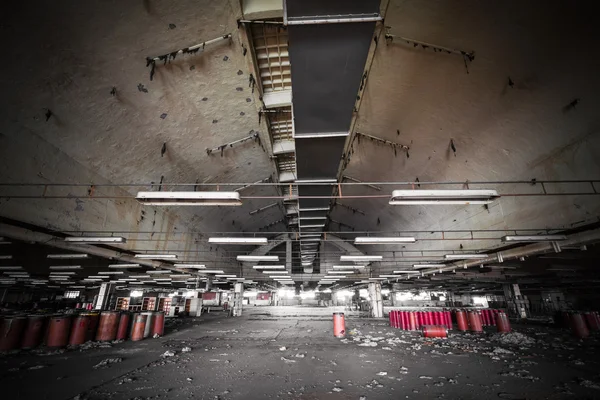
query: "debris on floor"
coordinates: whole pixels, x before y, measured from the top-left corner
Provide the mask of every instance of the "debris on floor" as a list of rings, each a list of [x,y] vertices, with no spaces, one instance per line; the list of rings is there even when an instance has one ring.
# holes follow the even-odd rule
[[[493,336],[492,340],[508,345],[523,346],[529,346],[535,344],[536,340],[521,333],[515,331],[508,333],[500,333]]]
[[[284,357],[281,357],[281,360],[287,363],[294,363],[297,361],[289,359],[288,359]]]
[[[164,352],[164,353],[160,356],[164,358],[167,357],[171,357],[175,356],[175,352],[173,351],[168,350]]]
[[[99,363],[92,367],[95,369],[108,367],[111,364],[119,363],[123,361],[123,359],[121,358],[110,358],[102,360],[100,363]]]
[[[183,347],[181,351],[182,353],[191,352],[192,350],[192,348],[190,347]]]

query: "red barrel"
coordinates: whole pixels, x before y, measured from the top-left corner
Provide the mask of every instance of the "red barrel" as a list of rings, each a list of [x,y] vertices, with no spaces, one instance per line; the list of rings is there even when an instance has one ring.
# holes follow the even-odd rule
[[[18,316],[13,317],[11,316],[7,316],[0,320],[0,351],[6,351],[15,350],[20,348],[23,333],[27,324],[27,318]]]
[[[423,337],[433,338],[431,337],[446,338],[447,336],[447,332],[448,332],[446,327],[441,325],[426,325],[422,327]]]
[[[30,315],[27,320],[27,323],[23,335],[21,346],[23,349],[27,349],[34,348],[40,345],[42,341],[46,319],[46,316],[38,315]]]
[[[164,312],[154,312],[154,319],[152,327],[152,333],[151,331],[152,336],[156,335],[163,336],[164,334],[164,328],[165,316]]]
[[[588,328],[591,331],[596,331],[600,330],[600,322],[597,317],[596,313],[590,312],[586,312],[584,315]]]
[[[493,312],[492,325],[496,325],[497,323],[497,315],[501,312],[505,313],[505,311],[503,310],[494,309]]]
[[[451,330],[453,329],[452,316],[450,311],[445,311],[447,324],[448,329]]]
[[[577,337],[581,339],[585,338],[589,336],[589,331],[587,327],[581,314],[579,313],[572,313],[570,317],[571,324],[571,328],[573,332]]]
[[[97,330],[96,337],[96,341],[110,341],[115,340],[117,333],[118,326],[119,320],[119,312],[111,311],[103,311],[100,315],[99,325]]]
[[[94,340],[98,326],[99,322],[100,314],[98,313],[83,313],[80,315],[85,315],[89,317],[90,319],[87,332],[86,335],[86,341],[89,341]]]
[[[336,337],[340,338],[345,337],[345,317],[344,313],[333,313],[333,325],[334,337]],[[163,315],[163,320],[164,318],[164,313]]]
[[[482,309],[481,312],[482,322],[482,326],[487,326],[491,325],[490,320],[490,314],[488,309]]]
[[[81,314],[74,318],[71,326],[71,330],[68,345],[80,345],[85,343],[90,322],[91,320],[89,315]]]
[[[413,331],[416,330],[416,313],[414,312],[409,312],[409,330]]]
[[[393,313],[393,326],[394,328],[398,328],[400,327],[399,318],[399,312],[398,310],[394,310]]]
[[[140,314],[135,314],[133,325],[133,329],[131,335],[131,340],[134,341],[138,341],[143,339],[144,337],[144,332],[146,324],[147,316],[148,315]]]
[[[123,312],[125,313],[121,313],[120,317],[117,331],[116,340],[126,340],[128,335],[128,330],[130,318],[130,314],[127,312]]]
[[[425,325],[423,320],[424,314],[422,311],[418,311],[420,312],[417,312],[417,329],[419,329],[424,325]]]
[[[433,316],[431,311],[426,311],[425,314],[426,314],[425,319],[425,324],[428,325],[433,325]]]
[[[511,331],[511,328],[509,319],[507,315],[503,312],[500,312],[496,314],[496,322],[497,332],[507,333]]]
[[[400,328],[403,330],[407,329],[406,328],[406,312],[404,311],[400,311]]]
[[[68,343],[69,335],[72,317],[68,315],[60,315],[51,317],[48,325],[46,343],[47,347],[65,347]]]
[[[147,338],[152,336],[152,330],[155,317],[155,313],[153,312],[142,312],[147,316],[146,323],[146,324],[144,332],[144,338]]]
[[[467,331],[468,329],[468,322],[466,314],[464,310],[456,310],[455,313],[456,318],[457,322],[457,326],[459,331]]]
[[[467,316],[469,322],[470,330],[473,332],[483,332],[483,329],[480,315],[478,311],[468,311]]]

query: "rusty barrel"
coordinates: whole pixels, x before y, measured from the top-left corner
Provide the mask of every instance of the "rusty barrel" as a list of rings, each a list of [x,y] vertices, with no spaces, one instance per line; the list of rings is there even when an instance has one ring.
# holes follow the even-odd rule
[[[393,310],[389,312],[390,327],[397,328],[397,311]]]
[[[68,315],[59,315],[50,317],[47,331],[46,344],[49,347],[63,347],[68,344],[69,336],[71,325],[72,317]]]
[[[448,329],[451,330],[453,329],[453,327],[451,311],[445,311],[446,318],[447,324]]]
[[[131,336],[131,341],[138,341],[144,339],[144,333],[146,325],[147,318],[147,314],[136,313],[133,322]]]
[[[5,316],[0,322],[0,351],[7,351],[19,349],[21,345],[22,336],[27,323],[27,318],[22,316]]]
[[[83,313],[80,315],[84,315],[89,316],[90,320],[86,334],[86,341],[94,340],[95,338],[99,322],[100,314],[96,312],[92,312],[88,313]]]
[[[333,313],[333,325],[334,337],[339,337],[337,338],[345,337],[346,332],[345,327],[345,317],[344,313],[338,313]]]
[[[81,314],[73,318],[73,321],[71,325],[71,328],[68,345],[80,345],[86,342],[88,328],[91,321],[90,316],[85,314]]]
[[[110,341],[115,340],[117,333],[118,326],[119,320],[119,312],[113,311],[105,311],[100,314],[100,318],[96,334],[95,341]]]
[[[468,321],[466,313],[464,310],[456,310],[455,313],[456,318],[457,322],[457,326],[459,331],[467,331],[468,329]]]
[[[586,312],[584,315],[587,326],[590,331],[596,331],[600,330],[600,321],[597,316],[596,313],[592,312]]]
[[[435,337],[442,338],[446,338],[447,336],[448,331],[446,327],[447,326],[439,325],[426,325],[422,327],[422,332],[424,337],[432,338]]]
[[[509,319],[506,313],[502,312],[500,312],[495,314],[496,316],[496,322],[497,332],[507,333],[511,331],[511,328]]]
[[[147,338],[152,336],[152,330],[155,317],[154,312],[144,312],[141,314],[143,314],[147,316],[145,328],[144,333],[144,338]]]
[[[27,319],[27,323],[25,328],[23,334],[21,345],[22,349],[29,349],[34,348],[40,345],[43,339],[45,324],[48,317],[41,315],[30,315]]]
[[[572,330],[575,335],[576,336],[581,339],[585,338],[589,336],[589,331],[581,314],[579,313],[572,313],[570,317],[571,327]]]
[[[409,312],[408,315],[408,319],[409,325],[408,329],[412,331],[416,330],[416,313],[414,312]]]
[[[483,329],[480,315],[478,311],[468,311],[467,313],[467,317],[469,322],[470,330],[473,332],[483,332]]]
[[[153,312],[154,316],[154,320],[152,326],[152,333],[151,331],[152,336],[156,335],[163,336],[164,334],[165,315],[163,311],[159,311],[157,312]]]
[[[126,340],[129,332],[129,324],[131,315],[127,312],[124,312],[120,314],[117,332],[116,339],[117,340]]]

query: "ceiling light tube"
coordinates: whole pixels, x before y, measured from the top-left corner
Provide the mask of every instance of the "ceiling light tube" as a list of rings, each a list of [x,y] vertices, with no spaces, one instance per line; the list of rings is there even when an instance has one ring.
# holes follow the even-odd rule
[[[98,278],[84,278],[83,281],[88,282],[95,282],[102,281],[102,279]]]
[[[269,256],[263,255],[265,256],[245,255],[238,255],[237,258],[238,261],[279,261],[279,256]]]
[[[147,205],[172,206],[239,206],[242,204],[239,192],[164,192],[138,192],[136,199],[141,203]]]
[[[304,238],[300,239],[301,244],[303,244],[305,242],[317,242],[323,240],[320,238]]]
[[[286,271],[262,271],[263,274],[288,274],[288,272]]]
[[[50,266],[49,269],[52,270],[76,270],[81,269],[81,266],[79,265],[67,265],[63,266]]]
[[[377,255],[367,255],[359,256],[347,255],[344,255],[340,256],[340,261],[379,261],[383,259],[383,256]]]
[[[24,269],[20,266],[0,266],[0,270],[21,270]]]
[[[285,266],[283,265],[257,265],[253,266],[253,269],[285,269]]]
[[[349,270],[351,271],[334,270],[330,270],[326,272],[329,274],[354,274],[354,271]]]
[[[417,269],[424,268],[437,268],[444,267],[447,265],[443,264],[415,264],[414,263],[413,268]]]
[[[445,259],[450,260],[475,259],[484,259],[489,257],[489,255],[483,254],[447,254],[449,255],[445,255]]]
[[[8,260],[13,258],[13,256],[11,255],[0,255],[0,260]]]
[[[408,243],[413,243],[417,240],[413,237],[356,237],[354,243],[355,245],[366,244],[387,244]]]
[[[144,273],[148,274],[169,274],[173,271],[167,270],[149,270]]]
[[[319,211],[329,211],[329,208],[327,207],[323,207],[319,208],[298,208],[298,211],[301,212]]]
[[[57,275],[74,275],[77,273],[73,272],[62,272],[58,271],[60,272],[50,272],[50,276]]]
[[[206,266],[204,264],[186,263],[176,263],[175,262],[174,267],[179,268],[187,268],[204,269]]]
[[[209,270],[208,269],[204,270],[198,271],[198,273],[205,274],[222,274],[225,272],[222,270]]]
[[[395,274],[420,274],[420,272],[419,271],[403,270],[396,270],[392,272]]]
[[[298,216],[299,220],[320,220],[327,219],[327,217],[325,216],[318,216],[306,217]]]
[[[556,241],[560,241],[567,240],[567,235],[508,235],[501,238],[502,242],[539,242]]]
[[[137,264],[131,263],[129,264],[110,264],[109,263],[108,268],[139,268],[141,264]]]
[[[348,277],[344,275],[328,275],[327,278],[330,279],[342,279]]]
[[[153,280],[156,282],[170,282],[171,280],[171,278],[157,278]]]
[[[134,258],[147,259],[159,259],[157,260],[164,259],[176,259],[178,255],[172,254],[135,254]]]
[[[386,278],[378,277],[380,278],[369,278],[367,279],[371,281],[376,280],[386,280]]]
[[[277,279],[281,278],[282,279],[290,279],[290,276],[286,275],[270,275],[269,277],[272,279]]]
[[[187,278],[192,276],[193,275],[185,274],[171,274],[173,275],[168,275],[172,278]]]
[[[333,265],[332,268],[337,269],[350,269],[365,268],[365,266],[363,265]]]
[[[247,245],[263,245],[268,243],[267,238],[263,237],[249,237],[245,238],[241,237],[240,238],[232,237],[211,237],[208,241],[209,243],[218,244],[224,244]]]
[[[214,276],[217,278],[222,278],[235,277],[238,275],[232,274],[218,274]]]
[[[400,278],[400,276],[396,275],[387,275],[383,274],[385,275],[379,275],[380,278]]]
[[[89,254],[48,254],[47,257],[49,259],[84,259],[89,258]]]
[[[412,205],[445,204],[488,204],[500,197],[495,190],[477,190],[466,189],[462,190],[393,190],[389,205]]]
[[[101,271],[103,272],[98,272],[99,275],[118,275],[123,274],[123,271]]]
[[[325,224],[313,224],[311,225],[300,225],[300,229],[305,228],[321,228],[325,226]]]
[[[126,239],[123,237],[113,237],[115,236],[107,237],[108,236],[100,237],[85,237],[74,236],[70,237],[63,238],[65,242],[76,243],[99,244],[104,244],[109,243],[111,244],[126,243]]]

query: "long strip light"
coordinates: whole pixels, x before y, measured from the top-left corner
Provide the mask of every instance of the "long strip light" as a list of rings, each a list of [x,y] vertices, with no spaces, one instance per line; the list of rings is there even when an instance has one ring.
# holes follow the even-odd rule
[[[164,259],[177,259],[177,255],[173,254],[135,254],[134,258],[147,259],[159,259],[157,260]]]
[[[508,235],[501,238],[502,242],[539,242],[556,241],[560,241],[567,240],[567,235]]]
[[[485,254],[447,254],[449,255],[445,255],[445,259],[450,260],[475,259],[484,259],[489,257],[489,255]]]
[[[98,278],[84,278],[83,281],[86,282],[95,282],[102,281],[102,279]]]
[[[413,268],[417,269],[424,268],[437,268],[444,267],[447,265],[443,264],[415,264],[414,263]]]
[[[176,263],[175,262],[174,267],[179,268],[188,268],[203,269],[207,267],[203,264],[187,263]]]
[[[6,270],[10,271],[15,270],[20,270],[24,269],[20,266],[0,266],[0,270]]]
[[[60,272],[50,272],[50,276],[61,275],[74,275],[77,273],[73,272],[64,272],[58,271]]]
[[[173,271],[167,270],[149,270],[144,273],[148,274],[169,274]]]
[[[356,237],[354,243],[355,245],[366,244],[387,244],[408,243],[413,243],[417,240],[413,237]]]
[[[403,270],[396,270],[392,272],[395,274],[420,274],[420,272],[419,271]]]
[[[239,206],[242,204],[239,192],[216,192],[212,191],[200,192],[157,192],[138,192],[136,199],[141,203],[147,205],[172,206]]]
[[[145,278],[150,278],[150,275],[130,275],[130,278],[138,279]]]
[[[262,271],[264,275],[265,274],[288,274],[288,272],[286,271]]]
[[[64,242],[77,243],[102,244],[110,243],[111,244],[117,244],[122,243],[120,244],[126,243],[126,239],[123,237],[117,237],[113,236],[109,237],[105,236],[97,237],[85,237],[73,236],[64,238]]]
[[[339,270],[332,270],[328,271],[328,274],[354,274],[354,271],[350,270],[349,271]]]
[[[304,225],[300,225],[300,228],[321,228],[325,226],[324,222],[323,224],[318,224]]]
[[[283,265],[257,265],[252,267],[254,268],[252,269],[285,269],[285,266]]]
[[[211,237],[207,242],[215,244],[250,245],[263,245],[268,243],[267,237],[251,237],[247,238],[239,237],[240,238],[232,237]]]
[[[466,189],[462,190],[393,190],[389,205],[417,205],[440,204],[488,204],[500,197],[495,190],[477,190]]]
[[[132,263],[128,263],[130,264],[110,264],[109,263],[108,268],[137,268],[141,267],[140,264]]]
[[[368,278],[369,281],[384,280],[386,280],[386,278],[378,277],[380,278],[371,277],[373,278]]]
[[[97,273],[100,275],[118,275],[123,274],[123,271],[102,271]]]
[[[363,265],[333,265],[332,268],[335,269],[356,269],[365,268],[365,266]]]
[[[327,278],[330,279],[342,279],[347,277],[344,275],[328,275]]]
[[[85,259],[89,258],[89,254],[48,254],[47,257],[49,259]]]
[[[225,272],[222,270],[206,270],[208,269],[204,270],[198,271],[198,273],[205,274],[222,274]]]
[[[171,274],[173,275],[168,275],[172,278],[188,278],[192,276],[193,275],[185,274]]]
[[[13,256],[11,255],[0,255],[0,260],[8,260],[13,258]]]
[[[383,275],[379,275],[379,278],[400,278],[400,276],[396,275],[389,275],[385,274]]]
[[[262,255],[264,256],[250,255],[238,255],[237,258],[238,261],[279,261],[279,256],[270,256]]]
[[[286,275],[270,275],[269,277],[272,279],[277,279],[281,278],[282,279],[290,279],[290,276]]]
[[[235,277],[238,275],[232,274],[218,274],[214,276],[217,278],[228,278]]]
[[[379,261],[383,259],[383,256],[379,255],[367,255],[359,256],[347,255],[344,255],[340,256],[340,261]]]
[[[63,266],[50,266],[49,269],[52,270],[75,270],[82,269],[80,265],[65,265]]]

